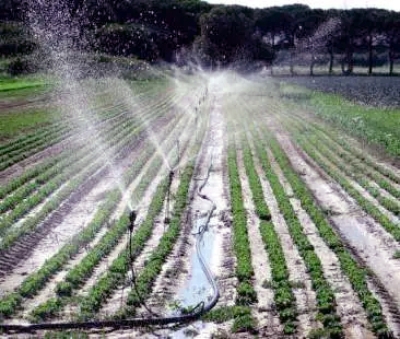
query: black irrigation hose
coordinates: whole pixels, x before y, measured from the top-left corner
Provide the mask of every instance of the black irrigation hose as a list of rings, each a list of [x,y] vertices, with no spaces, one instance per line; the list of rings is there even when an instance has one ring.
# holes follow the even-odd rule
[[[216,208],[216,204],[211,199],[201,192],[209,178],[213,163],[213,159],[211,156],[211,160],[207,175],[202,185],[200,185],[197,193],[201,198],[211,202],[212,206],[205,223],[200,228],[196,235],[197,240],[196,245],[196,250],[202,269],[213,289],[213,297],[207,304],[201,302],[188,314],[166,317],[142,318],[136,318],[119,320],[79,322],[57,323],[43,323],[27,325],[16,325],[0,324],[0,332],[30,332],[40,330],[62,330],[85,329],[108,328],[116,329],[138,327],[167,325],[177,323],[188,323],[197,320],[202,316],[210,311],[216,304],[219,298],[219,290],[215,280],[201,253],[200,244],[207,229],[212,216]],[[132,226],[137,215],[130,214],[130,219]]]

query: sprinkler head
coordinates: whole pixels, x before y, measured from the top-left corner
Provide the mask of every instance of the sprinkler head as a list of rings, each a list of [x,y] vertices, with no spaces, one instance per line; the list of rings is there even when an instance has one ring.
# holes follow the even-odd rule
[[[130,231],[132,231],[134,226],[135,221],[137,217],[137,212],[134,210],[132,210],[129,215],[129,219],[130,221],[129,226],[128,226]]]
[[[136,219],[137,215],[137,212],[134,210],[132,210],[129,215],[129,217],[130,223],[134,223]]]

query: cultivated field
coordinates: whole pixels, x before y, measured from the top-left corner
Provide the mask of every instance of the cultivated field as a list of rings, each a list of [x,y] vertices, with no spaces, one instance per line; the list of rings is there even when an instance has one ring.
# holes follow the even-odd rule
[[[20,325],[148,318],[192,313],[211,299],[213,290],[201,268],[196,251],[197,244],[217,283],[220,298],[212,311],[193,323],[171,327],[149,326],[115,329],[105,326],[91,330],[18,332],[5,330],[1,335],[14,338],[42,337],[143,338],[167,337],[182,338],[400,338],[400,330],[400,110],[366,106],[334,95],[313,92],[283,79],[264,77],[246,77],[227,72],[211,74],[178,74],[149,81],[126,81],[110,78],[72,82],[62,86],[36,78],[4,79],[0,84],[0,325]],[[133,209],[138,213],[133,230],[129,233],[129,213]]]

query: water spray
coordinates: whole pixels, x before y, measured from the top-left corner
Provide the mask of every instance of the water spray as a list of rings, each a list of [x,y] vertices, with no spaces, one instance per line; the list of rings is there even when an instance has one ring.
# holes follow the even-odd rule
[[[128,263],[132,276],[131,283],[137,294],[141,305],[150,313],[150,317],[146,318],[141,317],[135,318],[115,320],[102,320],[82,322],[66,322],[40,323],[28,325],[24,325],[0,324],[0,332],[19,332],[23,333],[35,331],[52,330],[95,329],[101,329],[110,328],[114,330],[119,329],[127,329],[135,327],[154,326],[164,326],[174,324],[180,324],[189,323],[197,320],[202,316],[209,312],[217,304],[219,297],[219,290],[211,271],[202,255],[200,245],[207,230],[211,218],[216,208],[215,204],[211,199],[201,192],[208,181],[213,164],[213,158],[211,158],[210,164],[207,175],[203,183],[199,186],[197,194],[202,198],[209,201],[212,205],[206,221],[195,235],[197,239],[196,244],[196,250],[202,269],[213,289],[213,294],[211,298],[206,301],[202,301],[187,313],[180,315],[163,317],[156,314],[150,310],[139,293],[136,283],[136,278],[133,265],[133,256],[131,243],[132,239],[132,234],[138,215],[137,210],[131,210],[129,213],[128,233],[129,237],[127,253],[129,253]],[[174,171],[170,170],[168,177],[167,206],[169,210],[169,203],[171,186],[175,175]]]

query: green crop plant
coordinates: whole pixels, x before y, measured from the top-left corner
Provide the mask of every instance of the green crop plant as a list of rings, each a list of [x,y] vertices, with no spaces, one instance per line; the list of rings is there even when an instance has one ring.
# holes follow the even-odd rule
[[[368,142],[379,145],[385,148],[388,153],[396,156],[400,156],[400,140],[398,137],[400,134],[400,127],[399,110],[393,108],[381,109],[383,108],[366,107],[362,105],[356,104],[345,99],[341,95],[323,93],[315,91],[306,91],[308,95],[304,97],[303,101],[297,101],[310,112],[332,124]]]
[[[294,333],[296,326],[297,317],[296,302],[289,280],[289,273],[282,246],[271,219],[271,215],[265,200],[260,179],[255,169],[254,164],[253,155],[250,149],[246,138],[243,138],[242,146],[243,152],[243,159],[252,194],[256,212],[260,220],[259,228],[269,259],[270,264],[274,290],[274,299],[277,310],[284,329],[285,334],[290,335]]]
[[[396,239],[396,241],[400,242],[400,230],[396,224],[394,223],[384,214],[371,202],[367,199],[340,173],[338,169],[334,167],[326,160],[323,157],[318,150],[317,150],[308,142],[304,141],[300,141],[304,149],[312,158],[316,160],[321,167],[337,182],[342,186],[345,191],[356,200],[360,207],[381,225]]]
[[[31,274],[27,277],[16,291],[0,299],[0,317],[9,317],[18,310],[24,298],[30,298],[37,294],[38,291],[42,289],[45,282],[65,265],[70,258],[78,253],[79,249],[90,241],[99,230],[104,223],[105,223],[120,197],[120,192],[117,190],[110,193],[107,201],[100,206],[99,210],[94,217],[91,223],[82,231],[73,238],[70,243],[68,243],[62,247],[58,253],[48,260],[45,263],[39,270]]]
[[[390,331],[383,315],[381,306],[373,294],[368,287],[367,282],[371,273],[359,265],[343,245],[341,240],[337,234],[333,231],[323,212],[318,205],[314,203],[314,199],[312,194],[298,175],[291,166],[290,162],[276,140],[269,134],[267,134],[267,140],[276,160],[304,209],[309,215],[318,229],[320,236],[335,253],[340,261],[340,266],[344,273],[348,278],[353,288],[360,299],[365,310],[373,331],[380,338],[391,338]]]
[[[230,135],[228,154],[228,170],[230,193],[231,206],[233,221],[233,246],[235,255],[237,260],[236,271],[236,276],[239,282],[237,289],[238,295],[236,301],[236,306],[246,306],[257,301],[257,296],[252,284],[252,280],[254,273],[251,261],[251,254],[247,229],[247,218],[245,209],[243,203],[242,189],[238,170],[236,150],[234,146],[234,136]],[[251,331],[255,331],[256,325],[255,321],[252,317],[249,309],[248,313],[244,313],[236,316],[233,323],[232,332]]]
[[[81,313],[80,318],[85,319],[93,317],[95,311],[99,309],[105,300],[125,278],[128,265],[127,254],[124,249],[113,262],[109,268],[108,272],[91,288],[87,296],[80,301]],[[179,211],[183,211],[187,202],[183,195],[189,184],[189,175],[191,176],[193,171],[193,167],[190,163],[184,172],[185,175],[181,181],[176,198],[174,217],[169,226],[170,227],[173,220],[174,226],[157,248],[158,252],[152,254],[153,262],[148,267],[145,275],[141,275],[142,282],[140,286],[150,286],[155,278],[155,274],[159,271],[163,260],[160,256],[171,248],[173,242],[175,241],[174,236],[179,230],[179,223],[175,214]],[[154,220],[161,210],[164,203],[166,185],[165,181],[162,186],[160,186],[155,194],[147,215],[146,219],[133,235],[131,248],[134,258],[140,254],[151,234]],[[157,159],[158,165],[156,163],[149,167],[156,171],[161,166],[160,159]],[[132,290],[130,299],[131,304],[135,305],[135,295]],[[200,143],[195,143],[193,152],[197,153]],[[168,144],[172,147],[175,138],[170,138]],[[122,311],[116,316],[123,317],[125,312]],[[133,312],[134,306],[129,306],[130,311]],[[144,295],[148,295],[149,291],[143,291]]]
[[[129,293],[127,303],[127,311],[128,315],[133,308],[137,307],[141,304],[140,298],[144,298],[150,295],[154,281],[161,271],[163,263],[171,252],[180,234],[182,219],[183,215],[188,203],[190,182],[193,174],[194,168],[192,164],[186,165],[186,167],[181,176],[180,183],[175,198],[174,208],[168,229],[163,235],[157,247],[151,254],[145,266],[136,279],[136,285],[141,297],[139,297],[134,289]]]
[[[367,170],[359,165],[350,166],[352,165],[347,165],[343,162],[341,162],[328,146],[323,143],[319,142],[319,139],[307,138],[308,142],[315,147],[320,157],[329,160],[325,160],[327,164],[332,164],[332,171],[335,171],[335,167],[340,171],[340,172],[347,175],[352,177],[359,185],[372,193],[372,194],[384,208],[396,215],[400,215],[400,203],[392,199],[386,197],[379,194],[374,194],[374,191],[371,192],[370,188],[370,182],[364,176],[369,173]],[[400,191],[394,188],[392,190],[395,194],[400,196]],[[357,175],[353,175],[357,169],[359,171]],[[349,159],[347,159],[347,164],[349,163]]]
[[[193,170],[193,166],[189,165],[182,174],[182,178],[178,190],[174,212],[174,218],[159,244],[151,256],[145,268],[145,273],[140,272],[137,278],[138,289],[146,296],[151,292],[151,284],[160,271],[162,264],[177,238],[179,233],[180,217],[186,205],[187,192]],[[125,277],[128,267],[128,254],[125,249],[112,263],[106,275],[101,278],[90,290],[87,296],[80,300],[81,313],[80,318],[85,319],[91,318],[96,310],[100,308],[102,304],[115,288]],[[133,236],[131,242],[131,250],[134,257],[138,256],[141,252],[145,245],[146,241],[151,236],[154,220],[160,213],[163,205],[167,187],[167,183],[165,180],[159,187],[154,197],[145,221],[142,223]],[[131,305],[130,310],[135,304],[135,293],[133,290],[129,296]],[[120,311],[119,316],[123,316],[124,311]]]

